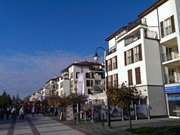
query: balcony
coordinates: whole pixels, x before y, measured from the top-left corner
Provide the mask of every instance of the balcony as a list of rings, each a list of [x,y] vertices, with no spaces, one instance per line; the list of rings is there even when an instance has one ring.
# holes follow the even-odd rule
[[[164,54],[162,56],[162,60],[164,65],[169,64],[173,63],[171,64],[176,63],[179,61],[180,61],[179,53],[177,52],[170,52],[172,53]]]
[[[150,39],[156,39],[157,40],[158,39],[158,35],[157,32],[148,30],[149,29],[145,29],[144,33],[145,31],[145,38]]]
[[[180,56],[179,55],[176,51],[176,53],[170,54],[163,54],[163,62],[168,61],[172,61],[170,60],[176,59]]]
[[[165,76],[165,84],[175,84],[180,83],[180,66],[176,66],[174,67],[170,66],[170,68],[169,66],[167,70],[164,71],[166,72],[164,76]]]
[[[175,84],[180,83],[180,76],[169,75],[165,75],[165,84]]]
[[[126,46],[140,39],[140,30],[139,30],[135,32],[125,38],[125,46]]]
[[[111,54],[112,54],[117,51],[116,45],[115,47],[113,47],[109,49],[106,50],[106,56],[110,55]]]

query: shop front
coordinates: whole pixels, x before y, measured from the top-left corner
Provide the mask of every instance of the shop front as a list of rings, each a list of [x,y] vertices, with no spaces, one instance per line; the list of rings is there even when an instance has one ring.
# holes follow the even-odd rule
[[[165,87],[165,91],[167,99],[168,106],[169,110],[169,115],[171,116],[180,117],[180,84],[179,86],[175,86]]]

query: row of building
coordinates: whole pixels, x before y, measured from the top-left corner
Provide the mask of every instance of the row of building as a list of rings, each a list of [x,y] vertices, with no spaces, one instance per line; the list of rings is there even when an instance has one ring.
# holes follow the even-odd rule
[[[50,96],[58,96],[63,97],[68,96],[73,93],[78,93],[79,95],[83,95],[87,96],[89,101],[94,102],[99,102],[103,103],[106,102],[105,87],[105,75],[104,66],[101,64],[97,62],[89,61],[78,61],[80,62],[75,62],[70,65],[63,70],[59,76],[49,80],[45,84],[43,88],[33,93],[33,94],[30,98],[31,101],[36,100],[42,100]]]
[[[180,116],[180,0],[159,0],[140,14],[138,15],[136,20],[127,24],[126,26],[121,27],[107,38],[108,48],[105,53],[106,69],[106,74],[102,69],[102,65],[95,62],[86,62],[88,61],[74,63],[69,66],[63,71],[61,76],[57,78],[49,80],[41,91],[43,95],[49,94],[62,95],[67,95],[73,92],[77,92],[78,74],[84,73],[83,77],[85,82],[84,93],[93,99],[101,99],[106,102],[106,97],[103,86],[106,75],[106,83],[109,86],[115,86],[119,87],[123,82],[127,82],[131,86],[135,86],[141,93],[141,99],[139,100],[139,104],[147,104],[150,108],[150,115],[153,117],[158,117],[171,116],[175,117]],[[44,89],[52,89],[49,91]]]

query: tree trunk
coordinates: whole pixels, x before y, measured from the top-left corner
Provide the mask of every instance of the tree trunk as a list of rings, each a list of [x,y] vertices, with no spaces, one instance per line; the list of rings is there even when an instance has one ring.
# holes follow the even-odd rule
[[[128,111],[129,119],[129,128],[132,129],[132,125],[131,114],[131,108],[129,103],[128,107]]]

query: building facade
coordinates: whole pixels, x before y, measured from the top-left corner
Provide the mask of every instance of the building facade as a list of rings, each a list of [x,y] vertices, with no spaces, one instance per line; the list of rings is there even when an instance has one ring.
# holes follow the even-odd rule
[[[79,62],[75,62],[70,65],[62,71],[62,74],[60,78],[61,78],[59,82],[59,89],[61,94],[59,95],[64,95],[68,96],[70,94],[76,93],[87,96],[89,100],[97,100],[95,101],[101,100],[104,102],[106,101],[106,97],[104,89],[104,81],[105,75],[103,67],[101,64],[94,62],[85,61],[81,61]]]
[[[178,0],[161,0],[156,3],[148,9],[138,16],[145,21],[148,28],[157,32],[158,33],[160,49],[162,67],[163,77],[163,82],[165,87],[165,91],[166,95],[168,112],[169,116],[180,116],[180,62],[179,64],[180,56],[179,54],[180,50],[180,1]],[[152,27],[154,26],[159,26],[157,27]]]
[[[152,117],[161,116],[166,116],[167,114],[175,116],[179,115],[180,109],[179,110],[180,102],[180,91],[179,80],[180,76],[179,59],[180,35],[180,26],[179,28],[180,20],[180,0],[159,0],[154,4],[146,10],[139,15],[137,21],[131,22],[126,26],[122,27],[117,31],[111,35],[106,39],[108,42],[108,48],[106,59],[108,70],[108,85],[113,86],[121,85],[124,82],[128,82],[129,85],[135,85],[139,90],[144,98],[143,102],[150,106],[150,114]]]
[[[67,72],[63,72],[61,76],[59,77],[58,86],[58,94],[61,98],[62,97],[70,95],[70,84],[69,73]]]
[[[43,91],[43,95],[44,97],[53,96],[57,96],[58,94],[58,87],[59,77],[58,77],[51,79],[46,82],[42,91]]]

